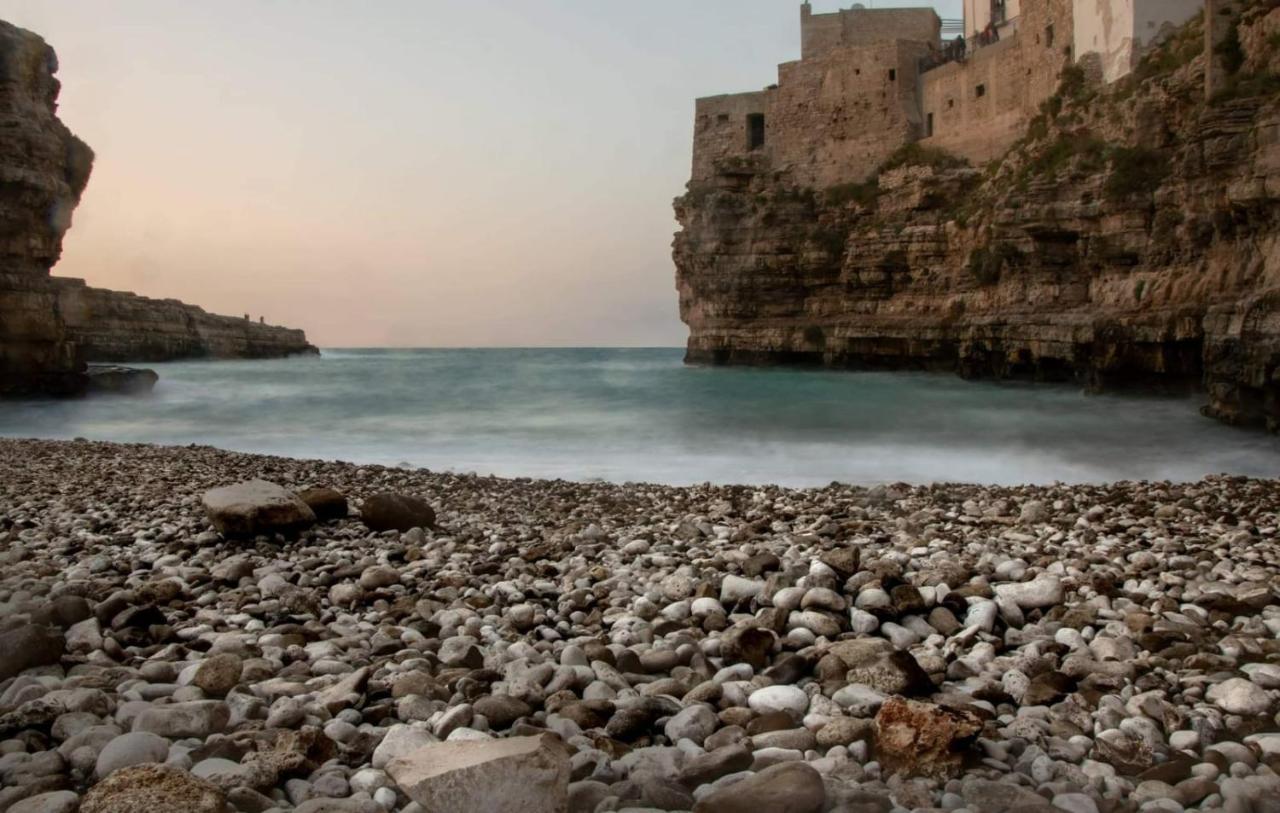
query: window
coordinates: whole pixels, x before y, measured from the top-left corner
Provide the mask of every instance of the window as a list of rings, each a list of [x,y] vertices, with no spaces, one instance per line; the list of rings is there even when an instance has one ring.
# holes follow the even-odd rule
[[[947,108],[949,109],[953,109],[954,107],[954,99],[948,99],[947,102]]]
[[[978,84],[975,89],[975,94],[976,98],[981,98],[985,96],[986,92],[985,84]]]
[[[724,123],[729,121],[729,115],[726,113],[720,113],[717,118],[718,122]]]
[[[926,128],[925,137],[932,137],[934,130],[934,114],[931,112],[927,114],[926,123]]]
[[[1046,47],[1052,48],[1054,44],[1054,28],[1053,24],[1049,24],[1045,30],[1045,39]]]
[[[889,69],[888,74],[889,81],[896,81],[896,69]]]
[[[763,114],[751,114],[747,116],[748,138],[748,150],[755,150],[764,146],[765,142],[765,118]]]

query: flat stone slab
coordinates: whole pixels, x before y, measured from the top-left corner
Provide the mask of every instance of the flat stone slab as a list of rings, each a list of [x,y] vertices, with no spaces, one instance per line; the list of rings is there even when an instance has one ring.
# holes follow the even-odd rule
[[[245,537],[276,533],[293,533],[310,527],[316,523],[316,514],[299,496],[277,484],[263,480],[252,480],[207,491],[203,496],[203,504],[207,515],[217,530],[226,536]]]
[[[471,741],[454,741],[428,745],[393,761],[387,767],[387,773],[411,799],[430,811],[485,811],[489,813],[563,813],[567,808],[570,765],[567,749],[556,737],[543,736]]]

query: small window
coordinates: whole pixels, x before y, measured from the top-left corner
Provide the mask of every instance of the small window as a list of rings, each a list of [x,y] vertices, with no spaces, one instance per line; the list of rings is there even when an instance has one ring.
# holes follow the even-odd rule
[[[1049,24],[1045,30],[1045,39],[1046,47],[1052,48],[1054,44],[1054,28],[1053,24]]]
[[[975,95],[977,98],[981,98],[985,96],[986,92],[985,84],[978,84],[975,89]]]
[[[948,99],[947,102],[947,108],[949,109],[953,109],[954,107],[954,99]]]
[[[725,113],[720,113],[717,118],[718,122],[724,123],[729,121],[729,114]]]
[[[860,68],[855,68],[855,75],[856,75],[860,76],[861,72]]]
[[[934,114],[931,112],[927,114],[926,125],[926,137],[932,137],[934,130]]]
[[[896,69],[889,69],[888,74],[889,81],[896,81]]]
[[[765,118],[763,114],[751,114],[747,116],[748,134],[748,150],[755,150],[763,147],[765,143]]]

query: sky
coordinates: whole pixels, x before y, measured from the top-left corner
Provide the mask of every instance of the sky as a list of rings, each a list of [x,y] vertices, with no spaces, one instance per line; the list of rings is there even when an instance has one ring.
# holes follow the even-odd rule
[[[695,97],[758,89],[776,81],[776,64],[799,57],[799,0],[376,0],[0,0],[0,18],[39,33],[57,50],[60,62],[60,117],[97,152],[94,170],[54,274],[159,298],[177,298],[210,310],[301,328],[320,346],[673,346],[683,344],[669,245],[677,228],[670,205],[688,180]],[[871,6],[934,5],[943,17],[959,17],[960,1],[879,0]],[[815,0],[815,13],[840,9],[838,0]]]

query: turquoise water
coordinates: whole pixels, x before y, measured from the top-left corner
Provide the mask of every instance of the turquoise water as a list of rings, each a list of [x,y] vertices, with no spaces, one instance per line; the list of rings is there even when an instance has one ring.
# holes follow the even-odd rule
[[[950,375],[685,367],[679,349],[527,349],[523,350],[332,350],[317,358],[235,362],[191,362],[151,365],[162,377],[153,395],[140,397],[105,396],[76,401],[0,403],[0,435],[23,437],[73,438],[176,444],[199,443],[246,451],[513,476],[676,483],[719,482],[824,485],[834,480],[857,483],[958,481],[1000,483],[1142,479],[1187,480],[1218,472],[1280,477],[1280,439],[1225,427],[1199,416],[1197,399],[1083,395],[1076,387],[963,381]]]

